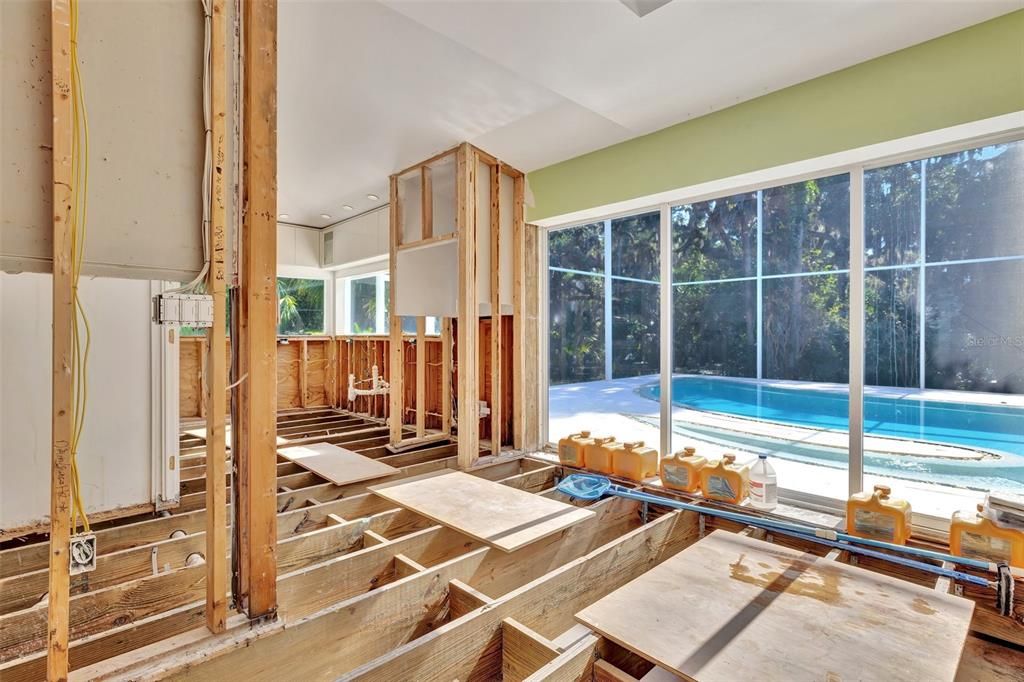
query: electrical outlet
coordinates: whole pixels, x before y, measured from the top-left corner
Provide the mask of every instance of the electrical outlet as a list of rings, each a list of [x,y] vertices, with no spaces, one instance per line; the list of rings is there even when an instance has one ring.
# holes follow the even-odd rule
[[[96,567],[97,548],[96,541],[96,536],[93,534],[80,534],[70,537],[70,550],[69,555],[71,575],[94,571]]]

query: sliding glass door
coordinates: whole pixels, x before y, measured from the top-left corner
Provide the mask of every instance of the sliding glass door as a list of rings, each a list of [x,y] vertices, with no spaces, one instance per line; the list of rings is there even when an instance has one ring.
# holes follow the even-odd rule
[[[690,445],[711,459],[731,451],[741,461],[771,455],[786,497],[836,506],[858,490],[883,482],[922,513],[947,518],[956,509],[969,509],[989,490],[1024,492],[1024,142],[1017,141],[876,166],[843,168],[825,175],[664,206],[658,210],[548,232],[548,318],[549,440],[583,429],[657,443],[661,435],[674,451]],[[667,363],[659,363],[661,310],[668,313]],[[660,234],[668,240],[670,280],[660,276]]]

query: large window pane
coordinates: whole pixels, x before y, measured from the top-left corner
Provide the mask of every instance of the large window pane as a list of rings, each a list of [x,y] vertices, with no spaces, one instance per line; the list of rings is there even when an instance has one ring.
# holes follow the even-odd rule
[[[677,373],[756,378],[756,281],[745,281],[708,284],[676,285],[673,289],[673,372]]]
[[[659,280],[660,257],[659,252],[659,230],[660,216],[658,211],[634,216],[625,217],[611,220],[611,252],[612,276],[625,277],[654,281]]]
[[[659,285],[612,279],[613,344],[612,373],[613,378],[657,375],[659,371]]]
[[[926,224],[927,234],[926,255],[929,262],[1001,256],[1024,255],[1024,140],[1009,144],[990,146],[932,158],[926,162]]]
[[[277,281],[278,311],[279,315],[278,334],[284,335],[324,334],[324,280],[312,279],[279,277]]]
[[[865,267],[900,265],[917,263],[920,259],[921,207],[920,162],[909,162],[872,170],[865,172],[865,198],[864,202],[865,230]]]
[[[554,231],[549,234],[548,251],[549,266],[554,267],[587,272],[603,272],[605,266],[604,255],[604,222]]]
[[[931,266],[926,269],[926,384],[928,388],[1020,394],[1024,394],[1024,259],[971,264]]]
[[[766,378],[787,380],[847,383],[849,338],[848,331],[848,276],[844,274],[819,275],[766,279],[763,284],[763,336],[765,345],[763,354],[764,374]]]
[[[371,334],[376,333],[377,276],[370,277],[355,279],[350,282],[350,292],[349,313],[351,324],[351,334]]]
[[[596,380],[604,378],[604,278],[599,276],[581,275],[551,270],[549,284],[549,355],[550,381],[552,385]]]
[[[871,386],[918,387],[920,383],[920,319],[918,294],[919,272],[917,268],[884,270],[866,273],[865,282],[865,384]]]
[[[720,199],[673,207],[671,211],[673,250],[673,282],[690,282],[755,276],[757,267],[757,193],[748,193]]]
[[[844,174],[767,189],[763,191],[763,252],[764,256],[763,273],[768,275],[848,269],[849,265],[849,176]]]

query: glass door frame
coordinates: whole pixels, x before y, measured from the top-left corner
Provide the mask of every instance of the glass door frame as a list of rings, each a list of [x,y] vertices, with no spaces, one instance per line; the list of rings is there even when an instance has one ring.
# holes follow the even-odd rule
[[[607,225],[616,218],[658,211],[660,216],[660,278],[659,289],[660,337],[659,353],[660,363],[660,452],[671,453],[672,309],[672,272],[671,207],[696,203],[839,174],[850,175],[849,270],[849,341],[848,495],[863,490],[864,474],[863,402],[865,378],[865,275],[865,258],[864,173],[891,165],[989,145],[1024,140],[1024,111],[1003,116],[861,148],[675,191],[658,202],[590,218],[577,219],[539,227],[538,256],[540,397],[539,404],[542,441],[552,448],[549,430],[549,269],[548,238],[551,232],[601,222]],[[842,515],[846,501],[780,487],[780,501],[802,507]],[[914,525],[926,531],[945,533],[950,520],[914,512]],[[758,323],[758,377],[762,360],[761,329]],[[761,269],[760,206],[759,202],[758,273]],[[763,301],[758,297],[758,322]],[[606,287],[611,274],[605,271]],[[606,260],[610,245],[605,245]],[[969,134],[980,128],[985,132]]]

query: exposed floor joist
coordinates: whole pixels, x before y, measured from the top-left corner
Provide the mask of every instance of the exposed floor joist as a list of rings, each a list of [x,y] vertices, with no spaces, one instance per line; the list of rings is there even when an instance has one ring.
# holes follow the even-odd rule
[[[182,566],[190,551],[205,548],[203,508],[102,530],[104,540],[121,548],[119,555],[102,557],[92,585],[80,584],[72,599],[71,623],[76,636],[70,649],[73,679],[134,679],[160,677],[249,681],[270,676],[309,679],[617,679],[638,679],[651,672],[651,664],[575,623],[574,613],[719,527],[760,537],[762,532],[685,513],[611,497],[590,505],[594,518],[511,553],[500,552],[369,492],[367,483],[336,487],[286,462],[278,462],[277,534],[279,621],[250,628],[247,621],[229,620],[225,633],[210,635],[203,617],[205,566]],[[356,419],[326,438],[356,438],[371,455],[403,468],[396,478],[458,468],[455,445],[446,443],[392,456],[384,447],[388,434],[360,440],[368,424]],[[541,495],[564,499],[552,487],[564,469],[549,462],[516,458],[475,469],[474,474]],[[40,586],[37,550],[30,546],[0,552],[0,594],[27,602]],[[962,666],[966,680],[977,671],[1012,671],[1020,652],[971,636]],[[44,651],[0,664],[3,680],[34,680],[43,669]],[[282,414],[278,424],[302,425],[302,433],[339,419],[335,411]],[[36,607],[0,614],[0,626],[30,622]],[[190,465],[195,475],[182,481],[183,489],[202,485],[202,463]],[[182,437],[200,459],[204,443],[190,435]],[[155,577],[148,562],[155,548],[161,573]],[[928,578],[910,573],[898,577],[928,584]],[[186,531],[182,537],[167,538],[177,526]],[[1004,618],[1007,633],[1021,627]],[[827,555],[834,562],[848,559],[837,552]],[[16,570],[36,561],[35,571]],[[15,635],[7,644],[25,644]],[[787,539],[764,537],[784,545]]]

